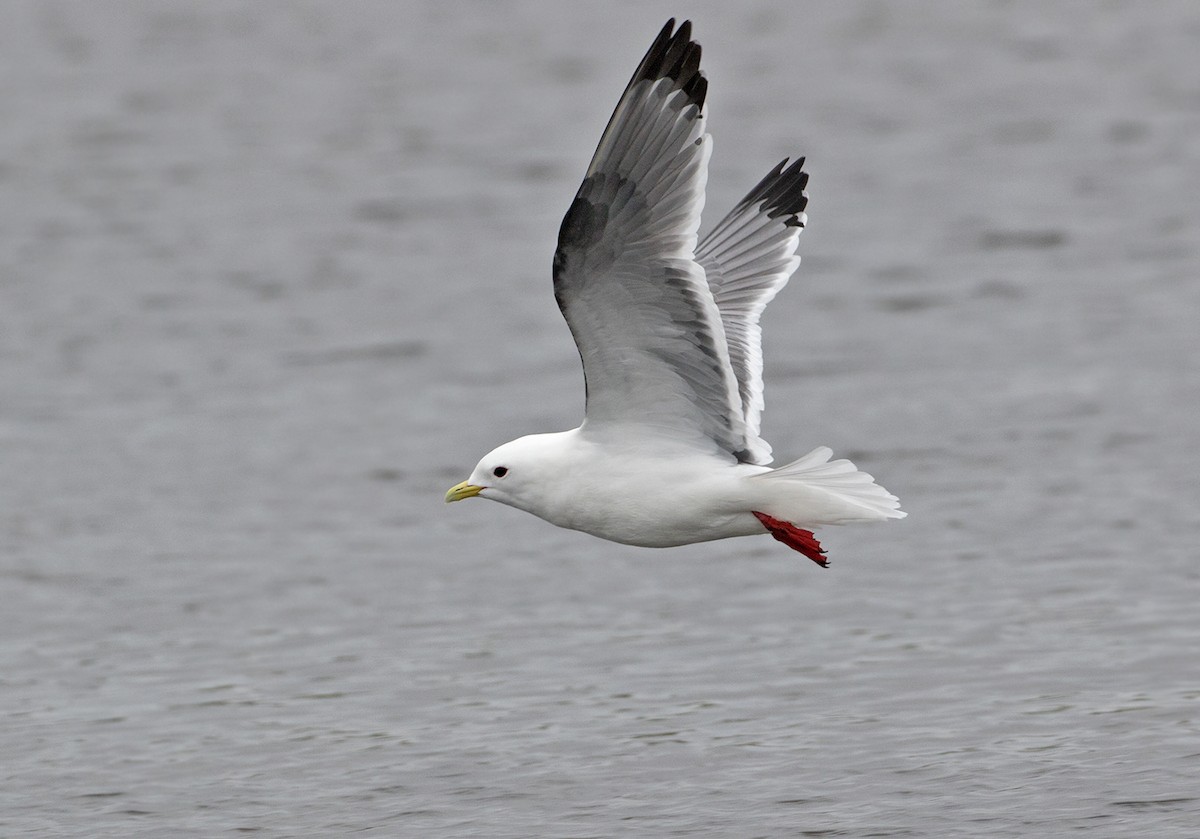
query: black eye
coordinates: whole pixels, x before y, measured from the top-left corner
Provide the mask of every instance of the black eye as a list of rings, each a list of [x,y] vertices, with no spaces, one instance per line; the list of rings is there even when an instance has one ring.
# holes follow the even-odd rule
[[[505,466],[498,466],[493,469],[493,475],[498,478],[503,478],[507,474],[508,470]]]

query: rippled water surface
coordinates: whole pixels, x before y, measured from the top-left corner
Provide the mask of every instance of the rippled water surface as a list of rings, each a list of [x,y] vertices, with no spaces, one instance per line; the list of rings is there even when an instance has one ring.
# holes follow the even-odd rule
[[[1200,10],[1195,4],[908,3],[653,3],[6,3],[0,13],[0,836],[268,836],[1193,836],[1200,826],[1200,433],[1200,79],[1195,72]],[[555,232],[623,83],[667,15],[694,17],[711,85],[710,222],[785,154],[809,154],[811,206],[800,274],[767,312],[767,435],[782,459],[827,443],[878,476],[911,513],[903,523],[823,531],[834,565],[826,572],[765,537],[657,551],[610,545],[489,503],[443,506],[442,495],[491,446],[522,433],[574,426],[583,400],[577,357],[549,290]]]

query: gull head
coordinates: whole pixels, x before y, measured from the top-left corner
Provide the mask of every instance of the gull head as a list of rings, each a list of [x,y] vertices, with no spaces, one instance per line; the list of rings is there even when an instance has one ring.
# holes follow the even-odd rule
[[[456,485],[447,492],[444,500],[448,503],[478,496],[499,502],[535,514],[541,513],[553,496],[554,487],[570,460],[570,442],[567,437],[571,432],[549,434],[540,434],[525,436],[499,446],[481,459],[467,480]]]

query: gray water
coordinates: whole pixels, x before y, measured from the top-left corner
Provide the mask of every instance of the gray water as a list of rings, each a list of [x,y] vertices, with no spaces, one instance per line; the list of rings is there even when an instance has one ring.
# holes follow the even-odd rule
[[[1200,7],[1195,4],[879,3],[380,3],[4,3],[0,22],[0,836],[269,836],[1200,836],[1200,328]],[[710,223],[783,155],[809,155],[811,205],[799,275],[766,313],[767,435],[782,460],[826,443],[878,476],[911,513],[904,522],[822,531],[834,565],[826,572],[764,536],[661,551],[615,546],[482,501],[445,507],[441,496],[488,448],[522,433],[574,426],[583,406],[578,359],[550,294],[549,267],[558,226],[623,83],[668,15],[694,17],[711,85]]]

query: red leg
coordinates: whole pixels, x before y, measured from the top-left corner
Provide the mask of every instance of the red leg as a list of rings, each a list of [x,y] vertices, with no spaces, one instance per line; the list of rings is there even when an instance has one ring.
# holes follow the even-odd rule
[[[824,551],[811,531],[805,530],[757,511],[752,512],[776,540],[801,553],[823,567],[829,567]]]

